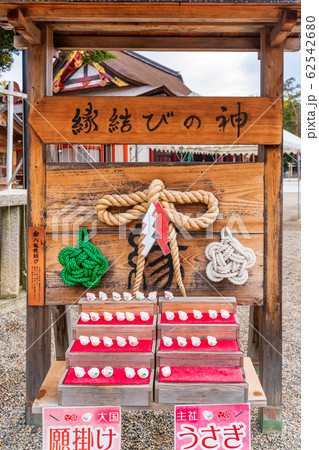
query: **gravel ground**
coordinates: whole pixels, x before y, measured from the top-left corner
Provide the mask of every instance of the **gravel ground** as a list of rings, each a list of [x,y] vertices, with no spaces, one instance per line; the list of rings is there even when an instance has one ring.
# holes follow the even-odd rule
[[[296,219],[297,211],[296,207],[297,195],[290,193],[284,195],[284,233],[283,302],[283,348],[283,434],[261,435],[257,419],[257,409],[252,409],[252,443],[251,448],[255,450],[280,449],[301,449],[300,438],[300,275],[300,226]],[[1,303],[0,310],[0,353],[1,357],[0,368],[1,381],[0,390],[0,448],[17,450],[28,449],[42,449],[41,428],[33,426],[25,426],[24,406],[25,378],[25,316],[24,301],[21,299],[15,302]],[[123,413],[122,422],[122,450],[173,450],[173,413],[168,411],[158,411],[156,412],[131,412]],[[239,317],[242,331],[241,336],[245,349],[247,346],[248,326],[248,307],[239,307]]]

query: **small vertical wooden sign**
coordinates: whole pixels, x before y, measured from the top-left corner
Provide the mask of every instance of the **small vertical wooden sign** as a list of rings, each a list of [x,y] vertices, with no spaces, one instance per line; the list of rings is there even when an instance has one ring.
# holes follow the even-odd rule
[[[27,276],[28,280],[28,293],[27,297],[29,306],[44,306],[44,227],[28,227],[28,272]]]

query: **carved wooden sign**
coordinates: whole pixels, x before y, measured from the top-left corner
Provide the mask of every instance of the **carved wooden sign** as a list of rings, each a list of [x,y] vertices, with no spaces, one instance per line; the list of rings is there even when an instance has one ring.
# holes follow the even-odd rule
[[[89,231],[91,241],[109,261],[109,269],[102,277],[101,283],[93,292],[104,291],[111,295],[112,290],[132,292],[136,273],[139,237],[141,230],[141,218],[130,222],[126,227],[110,226],[99,220],[95,211],[96,202],[106,194],[128,194],[147,189],[152,181],[159,176],[168,190],[176,190],[184,192],[188,190],[203,190],[213,193],[218,200],[219,214],[214,223],[205,230],[187,231],[177,227],[177,241],[183,281],[188,296],[235,296],[240,304],[263,304],[263,242],[264,168],[262,163],[212,165],[198,164],[189,164],[146,166],[142,164],[68,164],[47,164],[46,209],[47,213],[46,234],[46,304],[72,303],[78,298],[83,297],[85,290],[80,284],[71,287],[63,284],[60,276],[62,268],[58,261],[58,255],[62,248],[75,245],[79,228],[84,227]],[[205,248],[211,241],[220,241],[220,230],[227,225],[234,235],[244,246],[254,249],[258,261],[249,271],[249,278],[244,286],[236,286],[225,279],[217,283],[212,283],[206,276],[206,268],[208,261],[205,255]],[[180,296],[174,273],[171,254],[164,255],[158,244],[154,244],[147,256],[141,288],[145,293],[155,290],[162,294],[164,290],[169,290]],[[191,217],[197,217],[205,212],[205,205],[193,203],[188,205],[175,204],[177,210]],[[128,207],[111,208],[112,213],[124,213]]]
[[[44,276],[44,227],[29,227],[28,230],[28,306],[40,306],[44,304],[44,287],[45,283]]]
[[[44,143],[77,143],[81,144],[104,143],[135,144],[262,144],[272,145],[279,144],[282,139],[282,103],[280,99],[255,97],[243,98],[217,97],[136,97],[45,97],[31,113],[29,121]]]

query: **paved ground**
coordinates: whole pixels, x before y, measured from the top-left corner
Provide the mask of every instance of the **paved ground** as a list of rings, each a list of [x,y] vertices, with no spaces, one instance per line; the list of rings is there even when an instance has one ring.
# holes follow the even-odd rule
[[[289,179],[285,178],[283,180],[283,192],[286,193],[297,193],[298,191],[298,179],[294,178]],[[299,185],[299,189],[301,192],[301,181]]]
[[[256,410],[252,410],[252,450],[285,449],[292,449],[296,450],[301,448],[300,428],[301,424],[300,386],[301,380],[300,372],[301,362],[300,297],[300,223],[297,219],[298,215],[297,206],[297,193],[284,193],[284,241],[283,264],[283,432],[281,436],[273,434],[267,436],[260,433]],[[241,337],[247,350],[248,312],[246,307],[240,307],[239,318],[243,332]]]
[[[284,244],[283,289],[283,333],[284,337],[283,362],[283,432],[281,436],[275,435],[262,435],[259,429],[256,409],[252,413],[252,450],[283,449],[291,449],[296,450],[301,448],[300,443],[300,224],[297,220],[297,193],[285,193],[284,198]],[[12,450],[41,449],[41,428],[24,425],[25,359],[24,353],[25,345],[25,314],[24,301],[20,299],[14,303],[6,302],[0,310],[0,374],[1,378],[0,389],[0,449]],[[150,450],[154,449],[163,450],[173,450],[173,416],[171,412],[131,412],[123,414],[123,450]],[[241,325],[243,344],[247,346],[248,318],[248,308],[241,307],[239,313]]]

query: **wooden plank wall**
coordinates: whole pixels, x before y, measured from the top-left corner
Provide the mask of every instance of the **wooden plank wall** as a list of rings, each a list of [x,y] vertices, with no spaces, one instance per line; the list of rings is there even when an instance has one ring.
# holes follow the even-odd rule
[[[84,293],[85,289],[82,285],[75,287],[64,286],[60,278],[61,266],[58,261],[58,253],[63,247],[75,245],[78,229],[82,226],[93,232],[92,241],[108,259],[111,267],[103,277],[99,288],[109,293],[113,290],[124,291],[132,288],[134,280],[134,263],[136,259],[137,237],[128,231],[120,237],[117,228],[109,227],[99,221],[94,211],[97,200],[106,194],[121,193],[128,193],[146,189],[154,178],[161,178],[169,190],[207,190],[212,192],[218,197],[220,213],[210,232],[190,232],[191,240],[178,233],[178,242],[184,274],[184,283],[188,295],[236,296],[240,304],[261,305],[263,300],[263,225],[264,189],[263,185],[264,167],[262,163],[205,165],[201,164],[182,164],[174,165],[167,163],[155,165],[135,164],[93,164],[47,164],[46,210],[47,214],[46,229],[46,304],[61,304],[72,303]],[[238,287],[225,280],[219,283],[212,283],[206,279],[206,265],[205,248],[210,241],[214,230],[213,240],[220,240],[220,230],[225,226],[229,226],[241,242],[255,251],[257,256],[257,263],[250,271],[250,276],[245,286]],[[170,268],[170,260],[155,261],[163,256],[159,247],[148,256],[144,290],[149,291],[153,289],[163,292],[164,288],[169,288],[178,296],[179,292],[174,278],[170,287],[164,284],[169,280]],[[176,208],[185,213],[202,213],[205,209],[205,205]],[[137,224],[131,224],[129,228],[133,229]],[[167,262],[167,268],[162,267]]]

